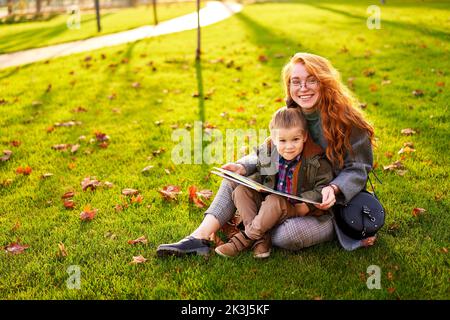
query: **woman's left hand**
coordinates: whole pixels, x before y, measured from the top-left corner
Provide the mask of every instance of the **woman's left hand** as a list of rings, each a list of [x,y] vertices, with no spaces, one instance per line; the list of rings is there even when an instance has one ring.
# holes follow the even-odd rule
[[[333,206],[335,204],[336,200],[334,190],[331,186],[327,186],[322,189],[322,203],[314,206],[321,210],[326,210]]]

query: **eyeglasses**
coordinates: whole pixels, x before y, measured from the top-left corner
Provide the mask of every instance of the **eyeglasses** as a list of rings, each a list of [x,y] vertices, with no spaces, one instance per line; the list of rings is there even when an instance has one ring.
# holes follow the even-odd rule
[[[302,82],[298,79],[294,79],[290,81],[290,84],[294,87],[298,87],[302,88],[303,87],[313,89],[317,87],[319,83],[319,81],[315,78],[310,78],[306,80],[302,86]]]

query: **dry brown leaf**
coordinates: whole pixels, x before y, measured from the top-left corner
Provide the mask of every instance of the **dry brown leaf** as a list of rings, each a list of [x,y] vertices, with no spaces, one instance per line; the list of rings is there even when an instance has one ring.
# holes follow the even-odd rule
[[[61,241],[58,245],[58,251],[57,255],[60,257],[66,257],[68,255],[64,244]]]
[[[402,162],[401,161],[397,161],[389,165],[385,166],[383,166],[383,169],[386,170],[390,171],[404,169],[404,166]]]
[[[17,242],[12,243],[4,247],[4,248],[6,252],[14,255],[23,253],[25,249],[29,248],[29,245],[23,245],[19,243],[19,240],[17,240]]]
[[[4,161],[2,162],[9,160],[12,154],[12,151],[8,150],[3,150],[4,157],[3,155],[0,159],[0,161]]]
[[[134,240],[128,240],[128,244],[133,244],[133,245],[138,243],[147,244],[148,242],[147,238],[145,236],[141,236],[136,239]]]
[[[408,146],[404,147],[403,147],[399,150],[398,154],[409,153],[415,152],[416,150]]]
[[[138,256],[133,256],[133,260],[129,263],[133,264],[137,264],[144,263],[148,260],[141,255]]]
[[[181,193],[181,189],[179,186],[169,185],[164,187],[162,187],[164,188],[157,191],[162,195],[164,199],[169,201],[171,200],[175,200],[177,199],[177,195]]]
[[[84,191],[86,191],[89,187],[91,190],[95,190],[99,185],[100,187],[101,183],[93,177],[87,177],[83,179],[81,183],[82,189]]]
[[[139,191],[135,189],[130,188],[126,188],[122,190],[122,194],[126,196],[131,196],[139,194]]]

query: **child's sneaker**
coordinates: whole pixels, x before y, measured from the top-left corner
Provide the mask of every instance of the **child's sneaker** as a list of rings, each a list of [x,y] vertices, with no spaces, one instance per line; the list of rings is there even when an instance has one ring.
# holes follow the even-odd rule
[[[271,238],[270,234],[266,234],[263,238],[256,240],[256,241],[253,247],[253,257],[259,259],[267,258],[270,256],[272,244],[271,242]]]
[[[215,252],[220,255],[226,257],[233,257],[237,255],[242,251],[252,246],[254,242],[254,240],[248,238],[241,232],[239,232],[233,236],[227,243],[219,246],[215,248]]]

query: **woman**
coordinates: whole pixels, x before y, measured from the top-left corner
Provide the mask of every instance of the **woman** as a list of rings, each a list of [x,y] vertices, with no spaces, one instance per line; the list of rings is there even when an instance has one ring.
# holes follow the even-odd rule
[[[322,189],[322,203],[315,206],[321,210],[327,210],[337,203],[346,203],[365,187],[368,173],[372,168],[373,159],[372,148],[374,137],[374,130],[364,119],[355,106],[357,102],[341,80],[338,72],[327,59],[313,54],[305,53],[296,53],[284,67],[282,73],[288,107],[300,107],[307,120],[309,132],[314,141],[324,149],[327,157],[333,165],[335,177],[329,185]],[[346,250],[352,250],[362,246],[370,246],[375,242],[375,236],[358,241],[345,237],[334,222],[332,213],[319,216],[310,215],[288,219],[283,223],[272,230],[272,244],[286,249],[297,250],[331,240],[336,233],[341,244]],[[204,255],[209,254],[209,237],[234,216],[236,209],[232,200],[232,193],[235,185],[224,180],[221,185],[210,207],[206,210],[204,219],[198,228],[189,236],[176,243],[160,245],[157,250],[158,256],[194,253]],[[241,159],[235,163],[225,164],[223,168],[243,174],[255,171],[250,168],[256,164],[256,155],[252,154]]]

